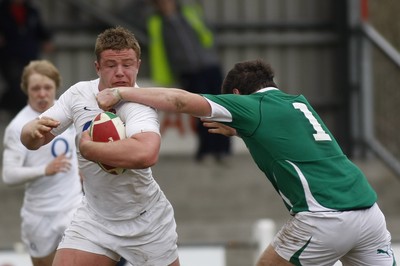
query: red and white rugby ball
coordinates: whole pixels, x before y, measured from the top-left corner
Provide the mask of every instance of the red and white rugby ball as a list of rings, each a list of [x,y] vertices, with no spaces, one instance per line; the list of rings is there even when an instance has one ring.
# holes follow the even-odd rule
[[[90,126],[89,133],[93,141],[100,142],[110,142],[120,140],[126,138],[125,126],[121,119],[116,114],[109,112],[104,112],[97,115],[92,121]],[[97,164],[105,171],[111,174],[118,175],[123,173],[127,169],[112,166],[100,163]]]

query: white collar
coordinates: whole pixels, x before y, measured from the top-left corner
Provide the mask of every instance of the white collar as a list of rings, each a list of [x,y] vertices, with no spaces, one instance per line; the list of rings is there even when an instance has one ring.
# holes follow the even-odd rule
[[[277,88],[273,87],[268,87],[261,89],[257,91],[256,92],[256,93],[260,93],[273,90],[279,90]]]

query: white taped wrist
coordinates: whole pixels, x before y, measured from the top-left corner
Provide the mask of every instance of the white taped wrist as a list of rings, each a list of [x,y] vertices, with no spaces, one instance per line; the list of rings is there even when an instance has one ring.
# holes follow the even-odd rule
[[[120,93],[119,88],[114,88],[113,90],[113,94],[115,98],[117,98],[118,101],[121,101],[122,99],[122,97]]]

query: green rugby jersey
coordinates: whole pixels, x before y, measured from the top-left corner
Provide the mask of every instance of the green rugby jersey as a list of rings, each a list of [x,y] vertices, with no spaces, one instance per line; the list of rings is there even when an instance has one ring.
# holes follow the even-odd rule
[[[371,206],[376,202],[377,197],[375,192],[360,169],[346,157],[331,133],[318,115],[302,95],[289,95],[277,89],[268,88],[249,95],[237,95],[233,94],[215,95],[202,95],[209,100],[225,108],[225,117],[230,114],[232,121],[224,123],[236,129],[238,134],[243,140],[256,164],[265,174],[283,200],[286,206],[291,213],[306,211],[315,212],[319,211],[350,210],[366,208]],[[216,115],[213,120],[217,121],[220,116]]]

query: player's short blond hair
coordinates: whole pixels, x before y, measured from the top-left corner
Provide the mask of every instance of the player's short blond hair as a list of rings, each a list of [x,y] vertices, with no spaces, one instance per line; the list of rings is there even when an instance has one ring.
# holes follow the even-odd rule
[[[61,76],[58,70],[50,61],[46,60],[34,60],[29,63],[29,64],[25,66],[22,73],[20,87],[21,85],[21,90],[26,94],[28,94],[28,80],[31,75],[35,73],[37,73],[45,76],[49,78],[54,81],[56,86],[56,90],[60,89],[61,81]]]
[[[126,29],[120,26],[116,27],[107,29],[105,31],[98,35],[95,45],[95,53],[96,59],[99,63],[101,58],[100,56],[103,51],[108,50],[116,50],[133,49],[136,54],[139,60],[141,56],[141,49],[139,43],[133,33]]]

